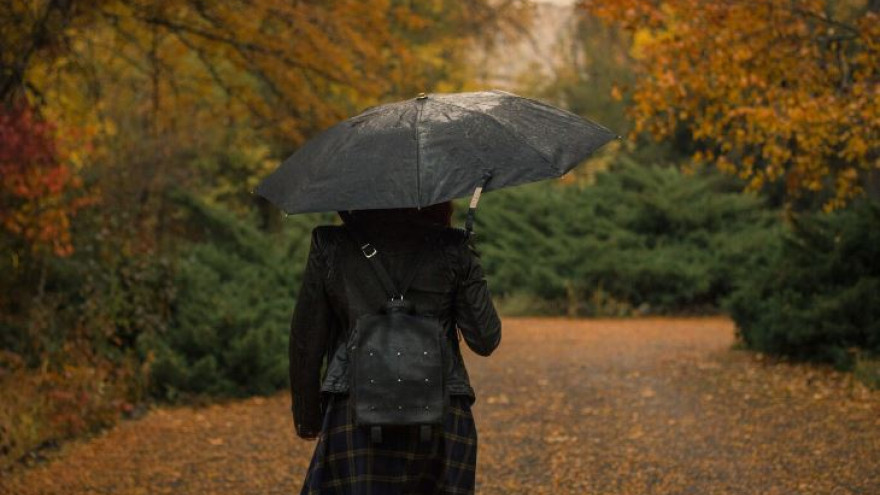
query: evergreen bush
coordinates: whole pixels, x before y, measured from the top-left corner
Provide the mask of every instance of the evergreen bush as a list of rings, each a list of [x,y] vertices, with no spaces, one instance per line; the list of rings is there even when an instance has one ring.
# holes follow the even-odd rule
[[[742,339],[748,347],[770,353],[787,355],[795,358],[830,362],[841,368],[852,368],[860,351],[880,355],[880,227],[880,201],[861,200],[842,211],[831,213],[813,213],[795,217],[779,242],[769,248],[767,257],[758,269],[749,270],[739,279],[734,291],[725,303],[737,325]]]
[[[534,297],[545,302],[534,307],[553,308],[569,315],[622,315],[635,313],[717,312],[721,298],[730,292],[733,280],[751,258],[762,256],[763,247],[776,235],[776,217],[762,206],[760,199],[739,193],[729,179],[713,172],[687,176],[674,167],[640,165],[623,157],[609,171],[597,174],[595,184],[586,186],[541,183],[495,192],[480,205],[477,246],[485,255],[484,262],[494,293],[502,297]]]
[[[149,358],[153,393],[172,400],[182,394],[200,394],[235,396],[270,393],[287,385],[287,330],[309,244],[311,226],[316,220],[311,217],[291,217],[280,234],[269,234],[252,227],[253,222],[241,219],[220,208],[212,207],[190,195],[178,193],[173,197],[181,212],[181,222],[191,240],[181,251],[176,260],[174,287],[175,293],[166,330],[158,333],[145,334],[139,343],[144,360]]]

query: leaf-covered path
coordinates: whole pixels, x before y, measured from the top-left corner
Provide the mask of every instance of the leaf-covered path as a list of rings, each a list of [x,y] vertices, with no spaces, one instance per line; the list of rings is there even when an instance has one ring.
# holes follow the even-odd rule
[[[869,392],[849,376],[821,368],[783,363],[733,348],[733,325],[722,318],[610,320],[506,319],[501,347],[488,359],[466,354],[478,400],[474,407],[479,433],[478,494],[880,494],[880,392]],[[200,408],[162,408],[140,420],[125,422],[93,439],[68,444],[47,464],[3,476],[0,493],[28,494],[297,494],[314,444],[294,439],[287,395]]]

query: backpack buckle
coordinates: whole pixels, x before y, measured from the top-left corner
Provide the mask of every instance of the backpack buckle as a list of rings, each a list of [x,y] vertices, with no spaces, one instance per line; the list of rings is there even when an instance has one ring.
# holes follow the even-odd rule
[[[378,253],[377,252],[376,248],[369,243],[367,243],[361,246],[361,250],[364,255],[366,258],[370,258],[376,255]],[[367,251],[372,250],[372,253]]]

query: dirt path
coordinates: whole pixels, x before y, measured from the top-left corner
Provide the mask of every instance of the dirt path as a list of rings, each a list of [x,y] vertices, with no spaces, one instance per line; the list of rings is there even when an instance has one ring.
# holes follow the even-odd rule
[[[880,392],[869,392],[845,375],[814,367],[784,364],[748,352],[732,350],[733,325],[725,319],[656,319],[576,321],[560,319],[506,319],[502,347],[489,359],[466,355],[479,402],[474,407],[480,437],[478,493],[485,494],[880,494]],[[187,408],[155,410],[141,420],[126,422],[91,441],[70,443],[48,464],[9,475],[0,482],[0,494],[297,494],[314,444],[294,439],[286,394],[268,399],[257,399],[196,410]]]

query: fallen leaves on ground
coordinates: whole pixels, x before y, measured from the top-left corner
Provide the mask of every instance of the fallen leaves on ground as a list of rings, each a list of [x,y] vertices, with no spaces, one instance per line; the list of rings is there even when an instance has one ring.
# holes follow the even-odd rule
[[[479,431],[478,494],[835,494],[880,493],[880,393],[870,391],[849,376],[823,367],[782,362],[759,354],[733,349],[733,324],[724,318],[648,319],[616,320],[506,319],[501,347],[488,359],[467,353],[468,368],[479,399],[473,408]],[[159,408],[140,420],[126,422],[94,438],[67,444],[46,464],[5,474],[0,484],[0,493],[21,494],[282,494],[297,493],[315,444],[294,438],[288,397],[283,394],[200,408]]]

